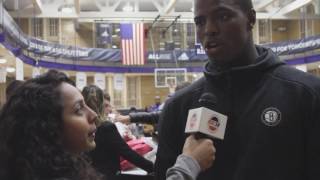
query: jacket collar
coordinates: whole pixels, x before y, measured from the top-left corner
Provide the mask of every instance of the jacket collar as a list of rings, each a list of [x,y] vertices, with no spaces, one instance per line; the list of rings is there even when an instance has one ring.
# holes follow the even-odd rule
[[[220,71],[216,70],[214,64],[210,62],[210,61],[206,63],[204,73],[206,79],[212,81],[224,81],[230,79],[232,79],[238,81],[245,81],[249,82],[253,80],[257,80],[260,79],[263,74],[267,71],[273,69],[278,66],[286,64],[284,62],[280,61],[280,60],[277,55],[274,54],[271,49],[267,49],[263,47],[259,46],[256,46],[258,53],[259,57],[256,59],[256,63],[245,66],[231,68],[225,71]]]

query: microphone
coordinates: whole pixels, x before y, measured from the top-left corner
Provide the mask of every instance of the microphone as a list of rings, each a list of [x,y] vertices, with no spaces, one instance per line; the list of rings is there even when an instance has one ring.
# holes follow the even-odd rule
[[[202,106],[206,107],[210,107],[216,105],[218,101],[216,95],[213,94],[208,92],[206,92],[202,94],[198,101]]]
[[[201,104],[201,107],[189,110],[186,126],[185,131],[186,133],[190,133],[203,134],[212,138],[215,138],[223,140],[228,117],[225,115],[220,113],[213,110],[218,101],[217,97],[213,94],[208,92],[204,93],[203,93],[199,99],[199,103]]]

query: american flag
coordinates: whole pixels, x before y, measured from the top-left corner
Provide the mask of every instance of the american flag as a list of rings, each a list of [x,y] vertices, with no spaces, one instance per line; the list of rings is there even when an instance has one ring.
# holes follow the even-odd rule
[[[145,61],[145,54],[144,33],[144,25],[143,23],[139,23],[131,24],[125,23],[127,24],[120,24],[121,39],[122,55],[122,61],[124,65],[144,65]]]

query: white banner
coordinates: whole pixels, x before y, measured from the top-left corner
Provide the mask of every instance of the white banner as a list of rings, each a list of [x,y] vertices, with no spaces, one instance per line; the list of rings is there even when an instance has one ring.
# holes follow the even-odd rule
[[[103,90],[105,90],[106,83],[105,80],[105,75],[101,73],[96,73],[94,76],[94,84]]]
[[[23,81],[24,79],[24,72],[23,65],[23,61],[18,58],[16,58],[16,80],[20,80]]]
[[[83,91],[82,90],[87,84],[87,77],[86,73],[82,72],[77,72],[76,75],[76,86],[79,90]]]
[[[115,74],[114,77],[114,89],[117,90],[123,90],[124,86],[124,75],[122,74]]]

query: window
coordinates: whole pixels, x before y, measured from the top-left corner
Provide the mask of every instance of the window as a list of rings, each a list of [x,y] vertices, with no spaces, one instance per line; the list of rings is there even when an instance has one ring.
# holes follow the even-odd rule
[[[306,36],[306,20],[305,19],[301,19],[300,22],[300,36],[301,38],[305,38]]]
[[[125,86],[125,78],[123,74],[115,74],[113,77],[113,104],[115,107],[116,108],[123,108],[125,106],[124,103],[123,99]],[[112,99],[111,100],[112,102]]]
[[[187,48],[192,49],[196,48],[195,47],[195,25],[192,23],[188,23],[187,26],[187,42],[186,40],[187,45],[186,43]]]
[[[181,47],[181,34],[182,34],[179,24],[174,24],[174,26],[173,24],[171,28],[172,34],[172,40],[174,43],[174,49],[180,49]]]
[[[127,77],[127,100],[128,98],[127,103],[128,107],[137,107],[139,106],[139,102],[138,97],[139,97],[138,88],[139,82],[137,81],[139,81],[138,77]]]
[[[171,28],[172,32],[172,35],[175,39],[175,37],[179,37],[181,33],[181,31],[179,25],[180,24],[173,24]]]
[[[194,23],[193,25],[193,23],[187,23],[187,36],[189,37],[193,37],[195,33]]]
[[[271,23],[270,21],[265,19],[262,19],[258,21],[259,25],[258,28],[259,26],[259,41],[261,44],[268,43],[271,41],[270,23]]]
[[[35,37],[43,37],[43,19],[34,18],[33,20],[32,18],[32,22],[31,27],[33,27],[32,30],[32,35]]]
[[[58,36],[59,30],[59,19],[51,19],[53,18],[49,19],[49,36]]]
[[[160,30],[160,35],[161,39],[166,39],[166,32],[167,31],[163,30],[161,32]]]
[[[114,90],[113,97],[113,104],[116,108],[120,108],[123,107],[122,100],[122,91],[120,90]]]
[[[307,36],[311,36],[315,35],[314,32],[314,21],[316,20],[307,20],[306,24],[307,28],[306,34]]]

